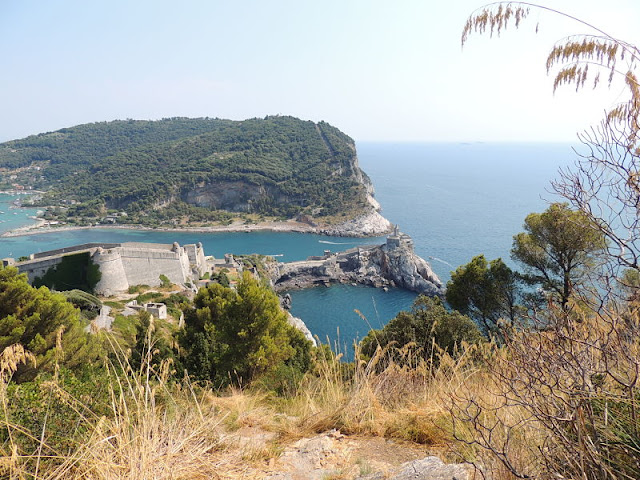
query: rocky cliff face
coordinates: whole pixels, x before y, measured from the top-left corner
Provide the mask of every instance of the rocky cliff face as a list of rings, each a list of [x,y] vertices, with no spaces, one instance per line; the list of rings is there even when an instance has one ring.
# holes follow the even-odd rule
[[[194,206],[238,212],[248,212],[255,211],[257,205],[266,204],[280,206],[293,205],[297,207],[306,207],[307,200],[303,197],[283,194],[277,187],[271,186],[267,187],[239,181],[231,182],[220,181],[192,188],[182,193],[182,200]],[[367,193],[368,205],[364,213],[337,225],[326,225],[316,223],[316,219],[310,215],[298,215],[298,218],[304,218],[306,223],[314,227],[315,232],[326,235],[350,237],[365,237],[386,234],[392,230],[392,224],[380,214],[380,205],[372,196],[373,188],[368,177],[360,171]]]
[[[268,204],[276,206],[293,205],[300,207],[305,205],[305,199],[297,196],[285,195],[276,186],[263,186],[241,181],[218,181],[205,184],[185,191],[182,196],[184,202],[200,207],[238,212],[249,212],[257,210],[259,205]]]
[[[333,283],[354,283],[380,287],[397,287],[428,295],[441,295],[443,291],[442,283],[426,261],[414,253],[411,237],[397,232],[389,236],[385,245],[361,247],[334,254],[328,254],[321,258],[311,258],[306,261],[278,264],[273,270],[271,275],[275,288],[279,291]]]

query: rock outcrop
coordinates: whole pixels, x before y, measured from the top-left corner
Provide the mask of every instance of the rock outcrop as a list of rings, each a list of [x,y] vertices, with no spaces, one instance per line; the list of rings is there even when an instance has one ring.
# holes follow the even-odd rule
[[[442,283],[426,261],[415,254],[411,237],[398,231],[397,226],[393,234],[389,235],[385,244],[377,246],[364,246],[337,253],[328,252],[322,257],[311,257],[305,261],[277,264],[276,268],[272,269],[271,275],[274,286],[277,291],[310,287],[316,285],[327,285],[331,283],[353,283],[381,287],[397,287],[428,295],[441,295],[443,291]]]
[[[369,212],[341,224],[317,229],[318,233],[332,236],[351,237],[365,237],[385,234],[391,232],[393,225],[385,218],[375,208]]]
[[[446,464],[438,457],[434,456],[430,456],[419,460],[405,463],[398,469],[390,475],[387,473],[378,472],[368,475],[359,477],[355,480],[463,480],[469,478],[469,474],[468,467],[462,464]]]
[[[315,338],[302,319],[295,317],[288,312],[287,311],[288,319],[289,324],[302,332],[306,339],[310,341],[314,346],[318,346]]]
[[[200,207],[217,210],[225,210],[233,212],[250,212],[255,210],[255,205],[267,203],[277,206],[293,205],[301,208],[305,202],[304,195],[286,195],[275,185],[260,185],[246,181],[227,181],[219,180],[184,190],[182,200],[187,203]]]
[[[334,430],[311,438],[303,438],[285,449],[272,468],[263,478],[270,480],[320,480],[328,478],[339,478],[359,480],[466,480],[471,478],[471,468],[462,464],[445,464],[440,458],[433,456],[405,460],[407,456],[412,457],[418,455],[417,451],[412,451],[392,441],[381,441],[362,439],[355,439],[343,435],[338,431]]]

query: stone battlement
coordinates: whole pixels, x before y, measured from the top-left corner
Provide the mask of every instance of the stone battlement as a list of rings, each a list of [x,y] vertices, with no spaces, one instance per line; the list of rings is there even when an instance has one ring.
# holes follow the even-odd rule
[[[171,282],[176,284],[195,283],[207,269],[202,243],[181,246],[177,243],[169,244],[159,244],[136,242],[126,242],[124,243],[93,243],[73,246],[31,255],[29,260],[14,264],[21,273],[26,273],[30,282],[46,273],[48,269],[60,264],[65,256],[88,252],[93,263],[99,266],[101,278],[95,288],[95,293],[107,296],[127,290],[130,286],[143,284],[151,286],[161,285],[160,274],[168,277]]]
[[[30,260],[35,260],[49,257],[62,256],[72,253],[78,253],[82,251],[94,249],[98,247],[107,248],[113,248],[122,245],[118,243],[85,243],[87,244],[82,244],[49,251],[35,253],[30,255]]]

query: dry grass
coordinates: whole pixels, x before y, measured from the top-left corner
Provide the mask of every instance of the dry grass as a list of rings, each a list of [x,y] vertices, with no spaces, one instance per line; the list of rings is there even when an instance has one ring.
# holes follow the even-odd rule
[[[452,399],[451,408],[456,446],[464,458],[479,465],[494,478],[582,478],[586,480],[615,479],[636,479],[640,470],[640,428],[638,394],[640,375],[639,311],[634,307],[620,311],[608,305],[597,310],[580,310],[577,306],[569,312],[558,309],[556,318],[549,328],[510,332],[503,347],[494,351],[492,357],[485,362],[485,371],[476,378],[481,384],[465,384]]]
[[[4,425],[8,441],[4,448],[4,456],[0,463],[0,475],[10,479],[63,479],[80,478],[101,480],[165,478],[178,479],[218,478],[216,471],[216,452],[220,448],[219,429],[223,416],[203,413],[202,404],[187,381],[179,387],[169,388],[166,368],[156,376],[149,369],[142,375],[136,374],[126,363],[106,366],[110,371],[110,412],[109,416],[95,417],[79,399],[71,398],[67,399],[89,428],[89,433],[73,452],[62,454],[45,444],[46,422],[43,428],[40,446],[36,452],[22,452],[16,437],[29,434],[19,425],[12,424],[7,409],[4,409]],[[11,375],[20,361],[28,360],[28,354],[17,352],[18,346],[11,346],[2,353],[0,364],[2,383],[0,391],[1,399],[5,407],[10,400],[7,396],[7,385]],[[64,398],[65,393],[54,379],[49,386]],[[124,368],[126,375],[115,373]]]
[[[520,406],[505,404],[502,386],[486,366],[503,360],[504,350],[486,346],[462,346],[455,359],[443,353],[428,361],[410,357],[410,348],[400,352],[380,349],[372,360],[350,366],[331,356],[322,356],[291,398],[283,399],[268,393],[236,389],[220,392],[192,386],[187,379],[174,384],[169,380],[167,364],[161,372],[144,371],[142,375],[132,372],[125,362],[111,366],[110,413],[103,417],[83,416],[90,431],[73,452],[58,456],[44,445],[38,452],[23,452],[10,439],[0,464],[0,476],[12,479],[59,479],[84,478],[90,480],[144,479],[259,478],[287,446],[300,438],[338,428],[342,433],[393,438],[421,444],[453,460],[464,459],[478,464],[495,480],[513,478],[494,455],[473,443],[480,433],[468,422],[459,422],[461,416],[452,417],[451,412],[467,407],[466,414],[481,414],[485,425],[520,425],[521,428],[491,432],[494,443],[508,445],[510,458],[517,458],[520,463],[535,462],[536,448],[544,442],[540,429],[534,429],[527,411]],[[26,354],[13,350],[0,357],[2,402],[7,405],[6,386],[16,362],[26,360]],[[5,408],[5,428],[16,435],[24,434],[20,427],[9,423]],[[484,405],[481,412],[472,411],[473,402]],[[85,407],[77,399],[68,399],[77,403],[78,412]],[[128,371],[126,375],[115,373],[120,370]]]
[[[337,359],[324,359],[319,362],[314,373],[306,377],[297,395],[289,405],[291,413],[300,419],[300,428],[308,434],[325,431],[334,428],[339,429],[344,433],[393,437],[430,445],[442,445],[449,442],[449,416],[447,407],[450,396],[476,372],[473,360],[477,355],[476,346],[464,346],[456,360],[445,354],[439,355],[436,368],[431,363],[420,359],[408,359],[409,349],[403,352],[408,363],[399,364],[392,358],[398,358],[398,351],[380,349],[371,361],[355,363],[355,370],[348,375],[344,373],[345,366]]]
[[[292,399],[275,399],[271,394],[238,390],[218,392],[193,387],[188,380],[176,384],[169,381],[167,364],[160,373],[145,369],[142,374],[132,371],[126,362],[110,366],[110,413],[101,417],[93,416],[78,399],[69,398],[88,426],[88,433],[72,453],[60,454],[43,444],[38,452],[22,452],[16,443],[11,443],[11,433],[18,435],[26,433],[20,426],[10,424],[5,410],[5,427],[10,434],[8,447],[0,464],[3,476],[12,479],[56,479],[85,478],[90,480],[149,479],[235,478],[254,474],[279,455],[285,446],[301,437],[336,428],[344,432],[393,437],[436,446],[449,442],[446,399],[475,373],[471,360],[474,354],[473,347],[467,347],[457,362],[442,354],[438,369],[429,369],[425,361],[413,366],[399,366],[382,350],[369,363],[358,363],[353,371],[338,358],[326,357],[317,363],[315,371],[307,376]],[[17,362],[26,360],[24,350],[22,356],[14,349],[2,355],[2,401],[7,404],[6,387]],[[62,388],[53,381],[51,389]]]

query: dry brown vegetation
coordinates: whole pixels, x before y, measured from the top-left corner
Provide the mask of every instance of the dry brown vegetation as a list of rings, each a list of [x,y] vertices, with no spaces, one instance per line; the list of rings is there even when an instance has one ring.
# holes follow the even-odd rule
[[[554,74],[554,89],[569,84],[579,90],[590,84],[598,87],[601,73],[607,76],[606,85],[622,81],[627,95],[621,103],[610,108],[599,125],[578,136],[584,145],[573,168],[565,170],[553,186],[572,206],[587,217],[606,240],[606,254],[599,269],[593,271],[589,283],[574,295],[568,308],[559,310],[551,303],[543,312],[529,312],[527,328],[506,334],[504,348],[487,365],[487,388],[493,395],[479,397],[473,389],[462,391],[452,409],[456,436],[486,465],[496,465],[491,471],[519,478],[631,479],[640,477],[640,423],[638,419],[638,383],[640,372],[638,329],[639,219],[640,191],[637,180],[640,158],[640,85],[637,74],[640,51],[636,46],[564,12],[527,2],[498,2],[481,8],[470,16],[463,30],[462,44],[474,33],[496,35],[511,25],[517,28],[526,20],[532,9],[570,19],[591,33],[568,36],[555,44],[548,55],[546,69]]]
[[[624,309],[606,308],[607,314],[595,315],[583,305],[574,304],[570,311],[550,305],[545,327],[511,331],[501,347],[491,343],[461,346],[454,357],[442,352],[425,361],[412,346],[380,348],[370,361],[347,364],[321,348],[312,371],[307,373],[296,391],[285,397],[256,389],[214,391],[191,383],[189,379],[173,381],[168,362],[155,371],[149,368],[134,373],[125,361],[105,365],[109,372],[108,413],[97,416],[81,398],[69,397],[54,376],[47,386],[78,412],[87,430],[68,451],[57,451],[47,443],[47,424],[34,439],[36,447],[28,452],[20,438],[29,434],[23,426],[12,422],[7,386],[19,363],[32,360],[20,346],[10,347],[0,357],[4,439],[0,474],[10,479],[124,479],[261,478],[277,469],[276,461],[285,448],[301,438],[336,429],[349,436],[389,438],[422,446],[424,456],[435,453],[452,461],[467,461],[475,466],[477,475],[495,479],[542,478],[632,479],[639,475],[640,444],[638,412],[638,374],[640,367],[639,315],[636,307]]]
[[[424,361],[411,367],[390,363],[380,370],[386,354],[381,351],[372,361],[351,367],[330,355],[323,356],[292,397],[283,398],[259,391],[231,389],[220,392],[194,386],[186,379],[177,383],[169,380],[167,363],[159,373],[148,369],[140,375],[125,364],[110,366],[109,397],[110,410],[107,415],[95,415],[79,398],[65,397],[86,423],[87,431],[70,451],[61,453],[40,440],[48,437],[45,424],[34,451],[24,451],[20,437],[28,434],[22,426],[12,423],[10,412],[5,409],[3,421],[7,436],[2,448],[2,475],[8,478],[66,479],[71,478],[103,479],[136,478],[260,478],[286,446],[302,437],[332,429],[340,429],[343,433],[396,438],[418,443],[444,451],[451,440],[446,399],[474,377],[476,370],[471,360],[477,353],[474,346],[466,350],[456,362],[444,355],[437,370],[430,370]],[[7,383],[18,362],[28,360],[28,354],[16,346],[2,355],[3,388],[0,392],[4,405],[11,401],[7,396]],[[64,397],[63,387],[52,379],[50,387]]]

